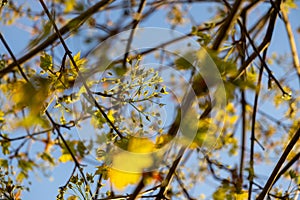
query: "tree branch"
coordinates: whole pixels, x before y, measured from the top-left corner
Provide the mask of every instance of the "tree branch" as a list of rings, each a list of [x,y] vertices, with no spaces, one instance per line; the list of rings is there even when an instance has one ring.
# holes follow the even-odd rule
[[[117,134],[120,138],[123,138],[122,134],[120,132],[115,126],[111,120],[109,119],[107,115],[101,107],[93,96],[93,94],[87,85],[73,57],[70,50],[69,49],[61,35],[60,32],[49,11],[43,0],[39,0],[50,21],[51,21],[57,35],[63,47],[71,62],[76,70],[78,74],[79,80],[81,81],[85,88],[88,94],[89,98],[91,98],[91,100],[95,105],[109,124]]]
[[[254,50],[254,52],[252,53],[241,67],[238,72],[236,76],[233,78],[234,80],[239,78],[245,71],[253,60],[258,57],[261,51],[268,47],[272,38],[276,20],[277,18],[277,12],[273,7],[273,9],[270,14],[270,17],[268,27],[263,40],[261,44],[257,47],[255,45],[248,32],[244,26],[242,25],[243,28],[249,41]],[[276,5],[281,4],[281,0],[277,0],[279,1],[276,1]],[[259,60],[262,61],[262,59]]]
[[[298,54],[296,44],[291,25],[289,21],[287,13],[285,9],[281,9],[282,16],[288,36],[288,40],[289,40],[291,51],[293,59],[293,65],[298,74],[299,80],[300,82],[300,67]]]
[[[300,138],[300,127],[293,136],[292,138],[286,147],[284,151],[276,165],[268,179],[262,191],[259,195],[257,199],[258,200],[263,200],[272,187],[276,179],[279,174],[279,170],[280,170],[287,157]]]
[[[235,15],[236,15],[241,4],[242,0],[236,0],[231,10],[224,23],[218,31],[218,34],[212,46],[212,49],[217,51],[219,48],[222,42],[225,38],[226,37],[228,32],[229,32],[230,28],[234,22]]]
[[[177,158],[175,160],[172,164],[171,168],[170,168],[168,173],[165,179],[163,180],[162,185],[159,192],[156,197],[155,200],[159,200],[163,199],[164,195],[164,194],[170,183],[179,164],[186,149],[186,147],[183,147],[179,150]]]
[[[300,152],[298,152],[285,166],[281,169],[276,178],[273,184],[274,185],[284,173],[286,173],[295,162],[299,161],[300,157]]]
[[[132,23],[133,25],[132,29],[131,30],[129,38],[127,43],[125,52],[123,60],[123,68],[126,69],[126,65],[127,59],[129,55],[129,51],[132,43],[133,37],[135,33],[137,27],[142,17],[142,11],[145,6],[146,2],[146,0],[141,0],[137,13],[134,14],[136,15]]]
[[[110,3],[114,1],[115,0],[103,0],[99,2],[92,6],[81,14],[68,22],[68,23],[59,30],[60,34],[63,35],[67,33],[72,32],[76,30],[81,26],[82,26],[87,19],[94,14],[100,9],[102,9]],[[46,40],[36,47],[16,61],[14,61],[5,68],[1,70],[0,71],[0,78],[4,76],[6,74],[13,71],[16,66],[20,65],[28,60],[34,56],[38,53],[46,48],[50,45],[54,43],[58,38],[58,35],[55,33],[51,34]]]
[[[264,68],[261,66],[260,70],[257,84],[255,94],[254,104],[253,108],[252,119],[251,131],[250,144],[250,150],[249,173],[248,177],[249,183],[248,196],[248,200],[251,200],[252,193],[253,181],[255,175],[254,168],[254,146],[256,138],[255,133],[256,116],[258,108],[258,104],[259,92],[260,92],[262,79],[263,71]],[[264,55],[264,59],[266,55],[265,50]]]

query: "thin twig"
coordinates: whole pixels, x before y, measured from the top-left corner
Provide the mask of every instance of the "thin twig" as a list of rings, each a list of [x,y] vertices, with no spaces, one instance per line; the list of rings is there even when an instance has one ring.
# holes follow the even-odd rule
[[[137,185],[133,193],[132,194],[131,196],[130,194],[129,200],[135,200],[138,196],[140,192],[145,186],[145,181],[146,181],[144,177],[142,177],[140,181]]]
[[[60,188],[66,188],[68,185],[75,172],[77,168],[77,167],[75,164],[74,167],[72,171],[70,176],[69,177],[69,178],[65,184],[65,185]]]
[[[53,119],[50,115],[48,111],[46,109],[45,113],[48,118],[52,124],[54,129],[56,130],[60,138],[63,142],[71,156],[75,164],[79,170],[83,178],[85,183],[87,184],[87,182],[84,174],[82,170],[78,161],[68,145],[65,140],[60,131],[60,130],[59,126],[55,123]],[[32,84],[29,80],[25,73],[23,71],[15,57],[12,52],[11,50],[9,51],[12,53],[11,58],[12,56],[13,60],[17,65],[19,70],[23,77],[26,81],[28,83],[32,85]],[[9,49],[10,49],[9,47],[6,43],[6,47]],[[1,38],[3,38],[2,36]]]
[[[299,80],[300,82],[300,67],[298,54],[296,45],[295,38],[293,34],[292,28],[288,18],[287,11],[285,9],[281,9],[282,16],[288,36],[288,38],[290,45],[292,55],[293,59],[293,65],[298,74]]]
[[[246,125],[247,127],[246,120],[247,122],[246,115],[246,108],[245,95],[245,91],[242,90],[241,92],[241,96],[242,114],[242,124],[241,141],[241,147],[240,152],[241,150],[240,159],[239,175],[238,182],[238,188],[237,188],[239,192],[242,190],[243,180],[244,162],[246,160],[244,159],[245,155],[246,143]]]
[[[133,39],[136,29],[141,19],[142,14],[142,10],[144,9],[146,2],[146,0],[141,0],[137,13],[135,13],[135,16],[133,22],[132,21],[133,26],[131,30],[130,35],[128,39],[123,60],[123,68],[126,69],[126,65],[128,56],[129,56],[129,52]]]
[[[96,99],[94,98],[92,93],[88,86],[87,86],[86,82],[83,77],[69,49],[61,35],[59,30],[51,15],[48,9],[43,0],[39,0],[50,21],[51,21],[57,35],[65,51],[72,63],[78,74],[79,79],[82,83],[87,92],[89,97],[106,120],[113,129],[121,139],[123,136],[120,132],[115,126],[111,120],[109,119],[107,115],[98,103]]]
[[[0,140],[0,142],[4,142],[7,141],[12,142],[10,141],[15,141],[23,139],[30,138],[34,136],[44,134],[50,132],[48,131],[53,131],[53,128],[45,130],[30,134],[31,135],[25,135],[13,138],[9,138],[0,133],[0,137],[4,139],[2,140]]]
[[[98,179],[96,188],[95,193],[95,199],[98,199],[99,194],[100,190],[101,186],[102,188],[102,183],[101,183],[103,175],[101,174],[100,174]]]
[[[181,188],[183,192],[188,200],[194,200],[196,199],[192,198],[187,190],[184,186],[184,183],[183,182],[177,174],[178,173],[175,173],[175,177],[177,181],[179,184],[179,185]]]
[[[176,158],[172,164],[171,168],[170,168],[168,173],[166,177],[163,181],[164,184],[161,186],[160,190],[157,195],[155,199],[155,200],[159,200],[163,199],[166,190],[169,186],[169,184],[170,184],[176,170],[181,160],[186,149],[186,147],[181,147],[181,149],[179,150],[177,158]]]
[[[273,184],[274,185],[284,173],[286,173],[295,162],[299,161],[300,157],[300,152],[298,152],[285,166],[281,169],[276,178]]]
[[[273,79],[276,84],[281,91],[283,95],[287,95],[290,96],[290,94],[285,91],[276,77],[275,77],[270,69],[263,58],[261,57],[260,52],[256,46],[255,46],[254,42],[251,38],[246,28],[241,22],[242,21],[238,20],[239,25],[241,26],[246,35],[246,36],[250,43],[256,55],[259,59],[263,66],[266,70],[267,71],[269,76]],[[269,26],[268,29],[273,30],[270,32],[269,39],[271,40],[274,28],[274,24],[276,19],[277,13],[274,14],[276,14],[271,27]],[[244,70],[243,69],[243,73],[239,73],[234,79],[235,80],[246,71]],[[271,20],[270,19],[270,23],[269,25],[271,24]],[[269,46],[267,45],[265,48],[266,48]],[[279,1],[278,1],[280,5],[280,0]],[[248,66],[249,65],[245,66],[248,67]],[[273,12],[275,12],[274,10]]]
[[[262,191],[259,195],[257,199],[258,200],[263,200],[272,187],[274,183],[274,182],[279,174],[279,170],[280,170],[282,166],[289,154],[300,138],[300,127],[293,136],[292,138],[284,150],[284,151],[276,165],[268,179]]]
[[[246,120],[246,103],[245,90],[243,89],[241,89],[241,98],[242,114],[241,112],[242,122],[241,141],[241,148],[239,173],[239,175],[237,183],[237,190],[239,194],[242,190],[243,181],[244,163],[245,159],[246,139],[246,125],[247,127]],[[242,65],[245,61],[246,53],[247,53],[245,32],[243,31],[242,30],[241,37],[241,43],[242,49],[239,55],[241,58],[241,63]],[[245,25],[247,24],[246,19],[247,19],[247,15],[246,14],[247,10],[245,9],[244,9],[241,15],[242,20],[242,24]],[[245,75],[241,78],[244,79],[246,78],[246,75]]]
[[[20,64],[19,63],[13,53],[8,44],[3,36],[1,32],[0,33],[0,39],[5,47],[9,53],[11,57],[15,63],[18,68],[18,69],[22,76],[26,81],[26,82],[30,82],[29,81],[26,75],[21,68]]]
[[[262,79],[263,71],[264,68],[261,66],[260,70],[257,84],[256,89],[254,103],[252,117],[251,133],[250,142],[250,153],[249,170],[249,174],[248,178],[249,182],[248,196],[248,200],[251,200],[253,183],[253,179],[255,174],[254,169],[254,146],[256,138],[255,133],[256,116],[258,108],[258,104],[259,92],[260,92]],[[266,51],[264,51],[264,54],[263,56],[265,59],[266,55]]]
[[[246,30],[242,30],[247,34],[246,36],[254,50],[254,51],[248,58],[243,65],[242,65],[237,74],[233,79],[235,80],[239,78],[246,70],[251,62],[260,55],[259,54],[259,53],[269,46],[271,40],[273,35],[275,24],[277,17],[277,13],[275,9],[273,9],[270,13],[270,15],[269,24],[263,40],[261,44],[257,47],[255,46],[253,41],[245,27],[242,24],[241,27]],[[280,5],[281,1],[282,0],[279,0],[275,3]],[[259,60],[262,61],[262,59]]]
[[[100,10],[98,9],[102,9],[110,3],[114,1],[112,0],[103,0],[99,2],[92,6],[81,14],[68,22],[65,26],[62,27],[59,31],[61,35],[72,32],[77,29],[84,24],[87,19],[94,14]],[[17,60],[17,63],[15,60],[5,68],[1,70],[0,71],[0,78],[4,76],[6,74],[12,71],[13,71],[14,67],[15,67],[25,62],[34,56],[38,53],[46,48],[50,45],[54,43],[58,38],[58,36],[55,32],[54,34],[50,35],[46,40],[37,46],[29,52]]]
[[[234,23],[235,17],[241,4],[242,0],[236,0],[231,10],[224,23],[218,31],[218,34],[212,46],[212,49],[217,51],[219,48],[222,42],[225,38],[226,37],[229,30],[233,23]]]
[[[88,183],[84,173],[81,167],[81,165],[74,154],[64,138],[60,130],[60,128],[55,122],[48,111],[47,109],[45,112],[45,113],[48,118],[50,121],[52,125],[56,131],[59,137],[62,141],[67,150],[71,156],[72,158],[83,179],[85,184],[88,185]],[[90,190],[89,192],[92,197],[92,194]]]

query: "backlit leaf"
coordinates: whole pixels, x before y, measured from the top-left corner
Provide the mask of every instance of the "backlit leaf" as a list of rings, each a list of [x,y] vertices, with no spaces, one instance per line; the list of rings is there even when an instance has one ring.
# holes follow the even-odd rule
[[[109,174],[110,179],[113,184],[117,189],[122,190],[127,186],[131,184],[137,184],[141,177],[141,173],[131,173],[125,172],[115,169],[110,169]]]
[[[66,4],[65,8],[65,12],[69,12],[73,10],[76,4],[76,0],[69,0],[65,2],[65,6]]]
[[[58,160],[63,163],[65,163],[69,161],[72,161],[72,156],[69,154],[62,154],[59,158]]]
[[[40,66],[43,70],[47,71],[48,69],[52,67],[52,58],[49,54],[45,53],[41,55],[40,58]]]

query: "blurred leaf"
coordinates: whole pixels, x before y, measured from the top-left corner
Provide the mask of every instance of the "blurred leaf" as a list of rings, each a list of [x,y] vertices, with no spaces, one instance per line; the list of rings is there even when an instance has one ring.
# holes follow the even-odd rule
[[[157,137],[156,138],[156,142],[155,144],[158,149],[164,146],[164,145],[169,143],[173,138],[173,137],[167,134],[163,134],[165,135],[160,135]]]
[[[75,196],[73,195],[69,197],[68,196],[67,200],[75,200],[79,199]]]
[[[2,166],[4,168],[8,168],[8,160],[4,159],[0,159],[0,166]]]
[[[42,152],[39,156],[45,161],[49,162],[50,164],[54,166],[55,162],[54,163],[54,159],[49,153],[45,152]]]
[[[293,92],[289,91],[287,92],[282,95],[282,99],[286,101],[288,101],[292,99],[292,93]]]
[[[134,152],[137,153],[148,153],[153,151],[154,149],[154,143],[152,141],[147,138],[141,138],[133,137],[129,139],[128,151]]]
[[[70,162],[68,161],[73,161],[72,156],[70,154],[66,153],[67,154],[62,154],[59,158],[58,160],[63,163]]]
[[[76,0],[69,0],[65,2],[65,12],[69,12],[73,10],[76,4]]]
[[[112,159],[112,166],[109,172],[109,176],[112,182],[118,189],[122,189],[126,187],[126,186],[130,184],[134,184],[138,182],[144,169],[150,167],[153,163],[153,158],[151,154],[155,149],[154,143],[147,138],[139,138],[133,137],[129,139],[128,146],[128,151],[122,151],[116,154],[114,152]]]
[[[248,199],[248,191],[244,191],[246,190],[242,191],[242,193],[241,194],[237,194],[237,192],[234,196],[235,198],[233,199],[238,200],[244,200]]]
[[[194,77],[192,84],[192,87],[194,91],[196,96],[200,97],[201,96],[207,95],[209,91],[204,79],[203,78],[200,73],[198,74]]]
[[[29,42],[28,49],[30,49],[37,45],[42,41],[48,37],[46,36],[49,36],[51,31],[52,25],[51,21],[49,21],[45,22],[47,23],[43,22],[41,33],[43,34],[39,34],[37,38],[33,39],[30,43]]]
[[[0,110],[0,123],[3,123],[5,120],[4,116],[5,116],[4,112]]]
[[[110,109],[107,114],[108,119],[113,123],[115,122],[115,118],[113,114],[117,111],[114,111],[116,110]]]
[[[30,110],[32,115],[36,115],[42,111],[43,106],[44,102],[48,96],[49,94],[49,80],[41,77],[36,76],[31,79],[31,80],[34,84],[27,83],[22,81],[17,82],[14,87],[14,91],[12,91],[12,100],[17,104],[15,105],[19,108],[25,107],[23,106],[28,106]]]
[[[17,181],[19,182],[23,182],[24,179],[27,178],[27,175],[23,172],[21,170],[20,174],[19,172],[16,178]]]
[[[178,70],[187,70],[193,68],[193,62],[196,58],[194,53],[193,52],[189,52],[187,53],[181,57],[175,60],[175,65]]]
[[[291,179],[293,179],[297,177],[297,174],[295,170],[289,170],[289,175]]]
[[[201,147],[209,147],[213,145],[217,142],[216,139],[217,139],[214,133],[215,128],[216,130],[216,124],[215,126],[212,122],[212,119],[208,118],[204,118],[206,119],[199,120],[198,125],[198,129],[196,135],[190,148]]]
[[[96,172],[94,173],[100,175],[101,174],[104,180],[107,180],[109,177],[108,173],[110,169],[108,166],[104,165],[102,166],[98,166]]]
[[[51,70],[52,66],[52,57],[48,54],[44,52],[40,57],[40,66],[43,70],[47,71],[50,67]]]
[[[46,128],[50,127],[49,121],[42,116],[38,114],[35,114],[31,113],[27,116],[26,116],[15,123],[15,124],[17,127],[20,126],[27,128],[29,128],[36,125],[40,125],[41,127]]]
[[[294,0],[286,0],[284,1],[283,1],[281,5],[281,10],[282,8],[285,12],[289,13],[290,8],[291,9],[295,9],[298,8],[298,7]]]
[[[87,149],[83,142],[82,141],[78,141],[77,148],[77,153],[82,159],[87,153]]]
[[[1,140],[0,145],[2,148],[2,152],[4,155],[8,155],[10,152],[9,148],[11,144],[10,141],[2,141]],[[5,134],[2,135],[5,137],[7,137],[7,135]]]
[[[130,173],[122,171],[112,168],[111,170],[110,168],[109,175],[110,179],[113,184],[118,190],[122,190],[127,186],[131,184],[137,184],[141,177],[141,173]]]
[[[233,200],[234,193],[233,195],[232,193],[232,188],[233,190],[232,185],[231,187],[227,181],[223,181],[221,186],[219,187],[218,188],[213,194],[213,200]]]

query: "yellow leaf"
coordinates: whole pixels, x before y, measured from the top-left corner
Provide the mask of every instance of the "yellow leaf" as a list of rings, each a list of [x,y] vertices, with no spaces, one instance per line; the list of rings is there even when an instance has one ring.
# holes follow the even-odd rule
[[[26,128],[29,128],[33,126],[33,125],[37,125],[38,124],[45,128],[48,127],[49,127],[49,125],[48,121],[44,119],[38,115],[37,115],[30,113],[29,115],[20,120],[15,123],[15,124],[17,127],[22,126]]]
[[[0,123],[3,123],[5,120],[4,115],[5,115],[0,109]]]
[[[73,195],[69,197],[68,196],[67,200],[77,200],[77,197]]]
[[[151,156],[151,154],[142,154],[127,152],[123,152],[118,154],[113,157],[113,163],[112,167],[116,169],[128,172],[139,173],[143,171],[143,169],[151,166],[153,162],[153,160]]]
[[[34,82],[34,85],[20,81],[16,83],[15,82],[14,89],[12,92],[12,99],[16,104],[18,108],[21,108],[25,106],[28,106],[30,110],[31,114],[35,115],[39,113],[42,109],[44,101],[45,101],[49,94],[49,82],[47,79],[40,77],[33,77],[30,82]]]
[[[69,161],[72,161],[72,156],[69,154],[63,154],[59,157],[59,161],[63,163],[65,163]]]
[[[147,138],[142,138],[132,137],[129,141],[129,143],[128,150],[132,152],[139,153],[146,153],[153,152],[154,148],[154,143],[150,140]]]
[[[235,198],[233,199],[238,200],[244,200],[248,199],[248,192],[246,191],[242,191],[242,193],[240,194],[235,194]]]
[[[115,112],[115,110],[112,110],[112,109],[108,111],[107,116],[109,120],[113,123],[115,122],[115,119],[113,115]]]
[[[154,143],[150,140],[146,138],[137,138],[133,137],[129,139],[127,152],[122,150],[118,153],[114,153],[112,159],[112,164],[111,168],[109,172],[109,176],[112,182],[116,188],[121,189],[125,188],[128,184],[134,184],[138,182],[142,173],[144,169],[151,167],[153,164],[153,156],[152,154],[155,149],[154,147]]]
[[[70,0],[66,1],[66,3],[65,12],[69,12],[72,11],[76,3],[76,0]]]
[[[173,138],[172,136],[165,134],[166,135],[161,135],[157,137],[156,138],[156,147],[159,148],[160,148],[169,143]]]
[[[111,169],[109,172],[109,176],[111,181],[116,188],[120,190],[122,190],[127,186],[130,184],[135,184],[140,180],[141,174],[142,173],[132,173],[120,171],[116,169]]]
[[[73,56],[73,58],[78,68],[79,68],[86,63],[86,59],[84,58],[80,58],[81,52],[80,54],[80,50],[76,55]],[[74,67],[72,63],[73,62],[69,62],[71,63],[71,67],[74,68]]]

